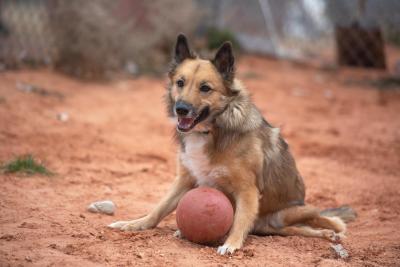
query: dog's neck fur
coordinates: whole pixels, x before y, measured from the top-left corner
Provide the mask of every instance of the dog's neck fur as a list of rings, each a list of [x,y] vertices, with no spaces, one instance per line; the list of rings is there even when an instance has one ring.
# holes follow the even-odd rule
[[[229,102],[226,108],[223,113],[216,117],[215,124],[214,128],[218,128],[224,130],[224,131],[240,133],[247,132],[256,129],[261,125],[263,120],[261,115],[257,109],[251,101],[249,94],[245,88],[239,80],[235,80],[230,90],[232,91],[234,95],[230,97]]]

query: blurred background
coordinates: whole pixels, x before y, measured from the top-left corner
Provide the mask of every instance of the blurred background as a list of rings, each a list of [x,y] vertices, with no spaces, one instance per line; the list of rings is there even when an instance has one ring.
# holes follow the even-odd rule
[[[175,0],[144,1],[140,0],[119,0],[113,1],[103,0],[81,1],[41,0],[0,0],[0,70],[28,67],[48,66],[77,77],[86,79],[99,78],[110,78],[116,73],[135,75],[144,73],[163,74],[170,57],[171,48],[177,33],[184,32],[191,38],[192,44],[203,55],[207,55],[227,39],[233,42],[237,51],[304,63],[324,68],[335,68],[339,66],[348,66],[383,69],[394,75],[400,74],[400,1],[396,0],[192,0],[185,1]]]

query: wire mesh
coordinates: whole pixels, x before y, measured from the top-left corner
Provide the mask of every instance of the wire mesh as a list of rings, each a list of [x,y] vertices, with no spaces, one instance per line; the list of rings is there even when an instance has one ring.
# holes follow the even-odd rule
[[[271,55],[275,57],[307,62],[320,62],[343,65],[384,68],[387,64],[386,47],[400,45],[400,1],[396,0],[256,0],[198,0],[188,1],[170,0],[160,1],[119,0],[109,4],[102,0],[79,2],[78,10],[71,10],[78,15],[64,18],[65,25],[54,24],[64,14],[56,7],[72,5],[78,1],[22,0],[0,0],[0,61],[7,66],[19,66],[27,63],[35,65],[39,64],[56,65],[67,46],[76,48],[72,54],[89,54],[94,50],[101,50],[101,54],[83,57],[90,58],[96,65],[100,62],[112,62],[113,67],[133,69],[165,64],[165,59],[153,51],[157,50],[169,56],[169,50],[176,34],[183,31],[193,36],[203,37],[208,28],[215,28],[231,32],[245,52],[250,52]],[[64,34],[62,43],[58,32],[69,24],[69,30]],[[85,50],[77,45],[86,42],[89,49]],[[99,38],[89,35],[97,31],[103,37]],[[96,30],[96,27],[108,29],[104,31]],[[65,45],[67,41],[71,41],[71,45]],[[87,27],[86,33],[81,27]],[[96,18],[91,20],[85,19],[91,17]],[[90,36],[84,39],[83,34]],[[111,60],[106,59],[109,53]],[[76,31],[83,32],[80,36]]]

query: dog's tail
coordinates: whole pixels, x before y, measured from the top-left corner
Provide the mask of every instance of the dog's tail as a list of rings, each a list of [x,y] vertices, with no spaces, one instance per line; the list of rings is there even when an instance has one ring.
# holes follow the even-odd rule
[[[354,209],[353,209],[349,206],[340,206],[342,207],[326,209],[320,212],[320,215],[328,217],[338,217],[343,220],[342,221],[346,223],[349,222],[354,221],[357,216],[357,214]]]

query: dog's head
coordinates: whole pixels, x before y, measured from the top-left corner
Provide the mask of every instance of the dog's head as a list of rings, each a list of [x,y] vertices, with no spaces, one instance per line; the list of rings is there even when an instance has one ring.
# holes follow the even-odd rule
[[[221,46],[212,60],[206,60],[196,57],[189,47],[186,37],[182,33],[177,37],[171,69],[169,72],[169,82],[167,98],[169,116],[176,118],[177,128],[179,132],[200,131],[205,131],[210,130],[213,120],[223,111],[227,104],[230,96],[234,93],[229,86],[233,83],[234,75],[234,58],[232,52],[232,46],[230,42],[226,42]]]

